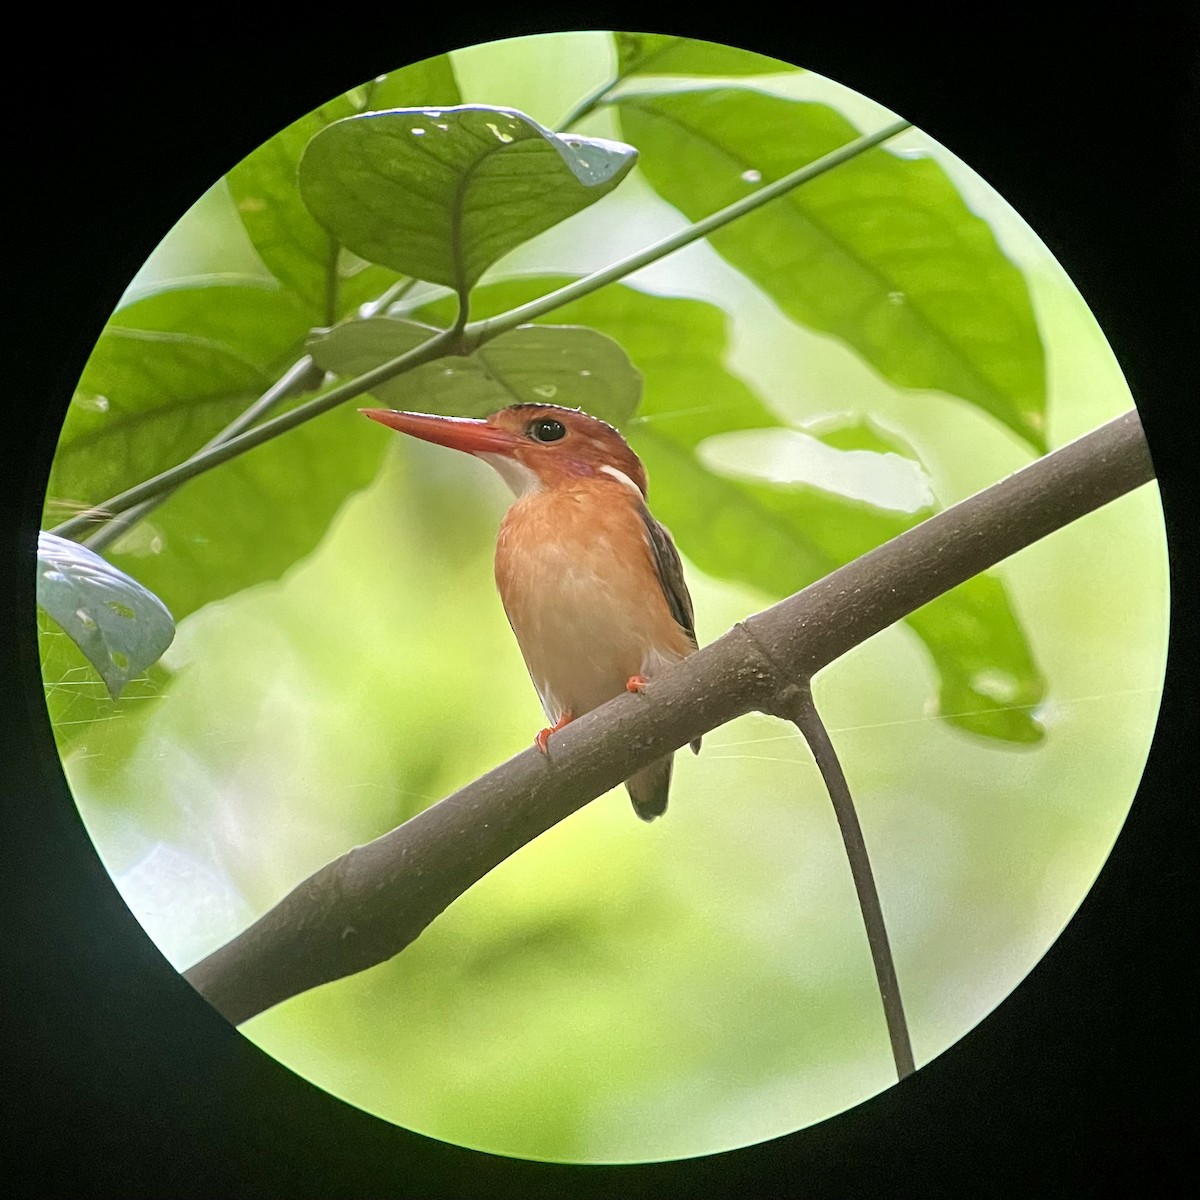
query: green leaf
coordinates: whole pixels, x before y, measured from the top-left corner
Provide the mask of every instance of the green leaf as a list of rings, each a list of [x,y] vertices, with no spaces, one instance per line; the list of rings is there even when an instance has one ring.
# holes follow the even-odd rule
[[[193,292],[162,292],[122,310],[102,334],[86,366],[61,435],[48,486],[47,521],[52,522],[114,494],[191,455],[275,381],[277,364],[300,352],[307,325],[297,319],[294,302],[283,291],[211,286]],[[384,452],[374,439],[363,436],[357,413],[334,411],[187,484],[113,544],[107,556],[157,592],[179,619],[204,604],[279,575],[314,548],[345,499],[372,479]],[[166,328],[176,320],[189,321],[213,337]],[[115,324],[140,320],[165,327],[137,330]]]
[[[502,334],[467,356],[445,356],[373,388],[373,396],[392,408],[466,416],[483,416],[515,403],[547,403],[580,408],[613,424],[624,422],[637,408],[641,394],[641,377],[617,342],[592,329],[572,326],[526,325]],[[339,375],[358,375],[409,350],[436,332],[431,326],[393,318],[380,317],[342,324],[312,339],[309,350],[317,364]]]
[[[175,335],[185,330],[188,335],[218,344],[231,353],[267,372],[278,371],[298,357],[310,326],[308,314],[293,295],[276,282],[256,277],[213,275],[171,281],[169,285],[115,312],[108,327],[146,330]]]
[[[174,636],[175,627],[170,613],[158,598],[133,579],[82,545],[43,531],[38,540],[37,602],[77,644],[103,679],[111,697],[116,699],[126,684],[160,658]]]
[[[650,296],[618,284],[558,309],[555,316],[598,328],[618,342],[645,379],[645,400],[637,417],[625,424],[627,436],[648,469],[652,510],[672,531],[683,553],[707,574],[752,586],[774,599],[787,596],[919,522],[935,510],[931,504],[885,507],[802,482],[773,483],[709,465],[722,439],[748,431],[792,435],[744,382],[726,370],[727,333],[724,312],[699,300]],[[1045,685],[999,578],[983,574],[912,614],[907,622],[927,647],[939,676],[939,711],[946,721],[974,733],[1013,742],[1035,742],[1043,735],[1030,710],[1044,695]],[[844,423],[817,435],[821,443],[844,453],[873,453],[882,467],[884,454],[916,461],[912,451],[894,435],[870,425]],[[492,316],[563,285],[566,279],[515,279],[477,289],[474,301],[479,316]],[[445,317],[444,300],[421,311],[430,321]]]
[[[413,349],[440,332],[437,328],[419,322],[384,316],[377,316],[368,319],[347,321],[331,328],[314,330],[307,341],[306,349],[320,368],[344,377],[358,376]],[[383,387],[372,393],[382,399]]]
[[[618,32],[614,34],[618,61],[618,76],[623,77],[636,74],[651,75],[712,75],[735,76],[789,72],[795,72],[799,69],[781,61],[727,45],[668,35]]]
[[[48,504],[74,507],[96,503],[172,465],[196,450],[272,382],[268,371],[217,341],[185,333],[134,329],[110,324],[102,333],[86,365],[63,426],[48,485]]]
[[[709,236],[715,249],[766,292],[794,321],[844,340],[892,382],[907,388],[934,388],[959,397],[991,414],[1039,451],[1045,451],[1045,359],[1026,284],[1018,269],[1005,257],[988,225],[970,211],[940,166],[928,159],[902,159],[876,147]],[[709,89],[666,95],[634,95],[618,100],[624,134],[638,145],[645,178],[666,199],[695,221],[854,139],[859,132],[831,108],[741,89]]]
[[[440,56],[385,75],[346,96],[339,96],[293,123],[240,162],[227,176],[228,185],[247,233],[267,268],[291,291],[309,314],[308,324],[330,323],[384,290],[395,274],[377,267],[347,275],[337,243],[308,212],[296,188],[296,169],[309,139],[332,122],[354,114],[363,108],[411,104],[456,104],[461,100],[448,58]]]
[[[345,406],[325,414],[189,482],[109,548],[109,555],[162,597],[179,619],[201,606],[264,581],[278,579],[317,547],[345,502],[375,477],[386,449],[386,440],[371,437],[367,424],[351,406]]]
[[[621,143],[552,133],[517,111],[476,105],[446,108],[400,109],[351,117],[326,127],[310,141],[299,167],[300,191],[310,210],[329,232],[357,255],[400,272],[467,292],[490,265],[520,244],[607,195],[632,167],[637,152]]]

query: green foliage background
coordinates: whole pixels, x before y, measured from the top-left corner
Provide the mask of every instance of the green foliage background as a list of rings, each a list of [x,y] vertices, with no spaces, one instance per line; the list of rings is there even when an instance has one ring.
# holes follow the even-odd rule
[[[698,760],[681,754],[667,819],[643,827],[619,791],[600,799],[500,866],[391,963],[293,999],[244,1026],[262,1048],[346,1100],[421,1132],[494,1152],[570,1161],[627,1161],[707,1153],[793,1131],[864,1099],[894,1079],[869,957],[834,819],[807,750],[781,722],[751,716],[711,733]],[[48,703],[72,788],[94,841],[130,907],[180,969],[221,944],[321,864],[389,828],[526,746],[543,719],[491,583],[492,537],[508,494],[482,463],[387,435],[343,408],[192,482],[113,548],[113,561],[164,598],[180,625],[169,653],[114,701],[63,632],[42,622]],[[1098,327],[1043,245],[979,178],[913,130],[715,236],[550,316],[549,323],[591,325],[619,343],[646,386],[627,432],[650,470],[652,507],[683,548],[702,645],[742,617],[902,528],[1129,408],[1130,395]],[[1146,488],[1039,544],[854,651],[817,678],[817,696],[860,804],[920,1064],[946,1049],[1018,984],[1073,914],[1117,835],[1145,761],[1161,688],[1167,621],[1166,559],[1157,494]],[[337,247],[294,196],[272,193],[271,155],[296,152],[328,117],[388,105],[483,103],[515,108],[551,128],[616,70],[631,76],[577,131],[636,144],[641,164],[611,195],[511,253],[485,275],[471,315],[502,309],[650,243],[763,179],[881,123],[887,114],[829,81],[697,44],[578,33],[480,46],[370,84],[289,130],[200,201],[139,275],[80,383],[51,481],[49,524],[68,502],[94,501],[185,456],[279,375],[313,327],[330,326],[397,278]],[[972,269],[951,284],[897,262],[898,301],[871,309],[837,284],[890,244],[868,217],[900,223],[910,245],[944,246]],[[382,402],[425,409],[437,382],[428,368],[397,380]],[[405,297],[403,316],[448,320],[447,302],[421,286]],[[348,371],[334,338],[313,350]],[[813,482],[831,461],[836,483]]]

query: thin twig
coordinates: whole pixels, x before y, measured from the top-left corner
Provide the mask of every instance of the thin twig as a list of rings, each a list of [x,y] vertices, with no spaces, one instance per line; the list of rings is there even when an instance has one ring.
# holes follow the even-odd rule
[[[898,1078],[903,1079],[914,1072],[915,1066],[911,1042],[880,900],[862,830],[848,785],[832,742],[813,701],[810,685],[795,687],[792,697],[790,718],[806,739],[826,785],[838,823],[859,902],[875,972]]]
[[[286,399],[307,389],[312,380],[315,366],[310,356],[305,355],[294,363],[278,380],[231,422],[204,444],[191,458],[195,458],[243,433]],[[153,496],[122,513],[110,513],[106,508],[104,513],[107,523],[84,541],[86,545],[98,552],[111,544],[130,528],[168,499],[176,489],[172,488]]]

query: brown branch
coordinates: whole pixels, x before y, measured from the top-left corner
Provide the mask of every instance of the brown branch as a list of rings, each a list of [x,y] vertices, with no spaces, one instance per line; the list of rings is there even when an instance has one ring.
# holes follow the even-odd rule
[[[1136,412],[1130,412],[837,570],[801,592],[746,620],[662,676],[642,695],[624,695],[572,723],[552,740],[549,758],[530,748],[382,837],[352,850],[314,874],[246,930],[188,970],[184,976],[228,1019],[237,1024],[294,995],[385,961],[403,949],[449,904],[513,852],[650,761],[747,712],[758,710],[789,718],[796,687],[850,649],[957,585],[1040,539],[1153,478],[1153,469]]]

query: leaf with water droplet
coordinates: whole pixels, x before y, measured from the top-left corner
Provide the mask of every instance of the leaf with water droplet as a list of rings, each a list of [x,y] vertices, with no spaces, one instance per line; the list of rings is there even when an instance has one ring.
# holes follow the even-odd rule
[[[226,178],[246,232],[267,268],[307,310],[309,326],[336,320],[384,289],[395,276],[377,265],[337,287],[337,312],[328,312],[330,264],[337,260],[329,232],[311,215],[299,196],[296,179],[297,165],[308,141],[326,125],[360,111],[420,103],[456,104],[461,99],[448,56],[437,56],[379,77],[346,96],[337,97],[294,122],[236,165]]]
[[[174,637],[175,626],[170,613],[158,598],[133,579],[84,546],[46,532],[39,533],[37,603],[79,647],[103,679],[114,701],[129,681],[159,659]]]
[[[349,117],[322,128],[309,143],[299,164],[299,190],[310,212],[337,240],[364,258],[406,274],[466,292],[487,267],[519,245],[607,195],[631,169],[638,153],[632,147],[604,139],[555,134],[516,110],[477,105],[443,108],[439,124],[431,125],[426,109],[396,109]]]
[[[394,408],[463,416],[484,416],[512,404],[548,402],[567,407],[576,407],[618,426],[635,412],[641,399],[641,376],[618,343],[592,328],[540,325],[522,326],[497,337],[468,356],[442,357],[377,386],[372,393],[380,402]],[[434,332],[433,326],[390,317],[348,322],[310,338],[309,351],[320,366],[341,375],[351,376],[363,373],[409,350]]]

